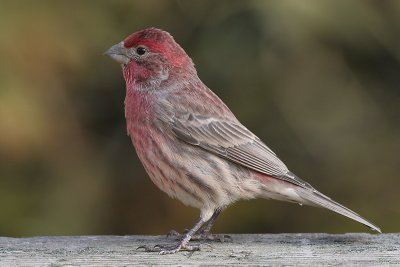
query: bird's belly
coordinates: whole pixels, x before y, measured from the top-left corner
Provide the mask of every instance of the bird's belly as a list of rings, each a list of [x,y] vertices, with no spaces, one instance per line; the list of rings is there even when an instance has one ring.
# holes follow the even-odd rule
[[[149,130],[144,128],[131,129],[130,134],[133,144],[140,159],[145,169],[153,183],[160,189],[171,197],[176,198],[183,202],[186,205],[201,208],[205,206],[206,200],[202,198],[200,194],[195,189],[187,180],[187,171],[182,165],[180,161],[181,159],[176,154],[176,152],[171,152],[171,146],[166,137],[156,131]]]
[[[138,155],[143,165],[154,184],[171,197],[178,199],[187,205],[199,208],[207,208],[214,209],[224,207],[241,198],[251,198],[256,197],[258,188],[256,182],[251,178],[252,174],[249,170],[236,167],[236,165],[217,156],[209,153],[197,147],[187,144],[156,131],[144,127],[132,129],[129,132]]]

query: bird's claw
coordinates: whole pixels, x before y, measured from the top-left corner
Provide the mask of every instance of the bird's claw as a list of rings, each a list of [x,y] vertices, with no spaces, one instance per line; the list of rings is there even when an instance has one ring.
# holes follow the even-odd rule
[[[145,245],[142,245],[138,247],[137,246],[136,250],[143,249],[144,249],[145,252],[152,252],[156,246],[153,247]]]
[[[175,230],[172,230],[168,232],[166,236],[168,237],[166,238],[171,237],[180,237],[181,235],[180,233]]]
[[[232,239],[230,235],[224,234],[201,234],[197,235],[194,235],[191,239],[191,240],[198,241],[212,241],[224,243],[222,242],[228,242],[232,241]]]
[[[144,249],[145,252],[159,252],[160,255],[171,254],[173,254],[180,251],[199,251],[201,246],[197,245],[183,245],[179,244],[177,245],[156,245],[152,247],[152,246],[143,245],[138,247],[137,250],[140,249]]]
[[[150,246],[146,245],[142,245],[136,248],[138,249],[135,250],[144,249],[145,252],[160,252],[161,245]]]
[[[172,230],[168,232],[166,236],[169,237],[179,237],[179,238],[183,236],[184,235],[189,232],[189,229],[185,229],[183,232],[183,234],[181,234],[175,230]]]
[[[173,254],[180,251],[198,251],[200,250],[200,246],[198,245],[182,245],[178,244],[180,245],[170,246],[168,248],[168,246],[161,248],[161,250],[159,252],[160,255]]]
[[[194,235],[191,238],[191,240],[196,241],[212,241],[224,243],[222,242],[228,242],[232,241],[232,239],[230,235],[224,234],[215,234],[205,233],[202,233]],[[183,235],[182,235],[178,232],[174,230],[171,230],[167,235],[167,237],[173,237],[177,239],[181,239]]]

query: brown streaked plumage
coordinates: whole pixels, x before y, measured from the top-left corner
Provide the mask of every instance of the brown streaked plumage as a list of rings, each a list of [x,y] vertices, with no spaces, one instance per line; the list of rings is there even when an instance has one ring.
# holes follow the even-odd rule
[[[168,33],[158,29],[151,28],[134,33],[120,43],[110,48],[106,54],[121,63],[126,84],[125,113],[128,133],[131,138],[138,155],[151,179],[162,191],[186,204],[200,209],[200,219],[192,229],[184,235],[181,241],[175,247],[164,247],[146,248],[147,251],[158,251],[163,254],[174,253],[180,250],[197,250],[199,247],[189,246],[189,240],[203,226],[201,233],[207,234],[219,213],[225,208],[237,200],[261,197],[293,202],[327,208],[359,222],[379,232],[380,229],[357,214],[319,192],[306,182],[294,175],[269,147],[265,145],[260,139],[240,123],[225,104],[208,88],[199,79],[192,62],[185,52]]]

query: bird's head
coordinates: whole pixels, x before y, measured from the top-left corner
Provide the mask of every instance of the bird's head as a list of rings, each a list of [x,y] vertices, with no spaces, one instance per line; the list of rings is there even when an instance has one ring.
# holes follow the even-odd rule
[[[122,65],[124,75],[127,85],[136,85],[143,89],[150,88],[158,86],[172,75],[178,75],[188,69],[194,69],[192,61],[181,47],[175,41],[169,33],[155,28],[151,28],[133,33],[124,40],[109,49],[104,53]]]

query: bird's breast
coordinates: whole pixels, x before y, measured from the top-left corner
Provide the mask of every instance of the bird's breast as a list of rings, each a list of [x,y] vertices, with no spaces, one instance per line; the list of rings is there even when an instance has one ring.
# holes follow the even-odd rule
[[[125,118],[126,118],[128,134],[131,134],[131,129],[139,127],[143,127],[147,126],[153,117],[153,99],[151,95],[135,90],[132,86],[131,88],[127,87],[127,90],[125,100]]]

